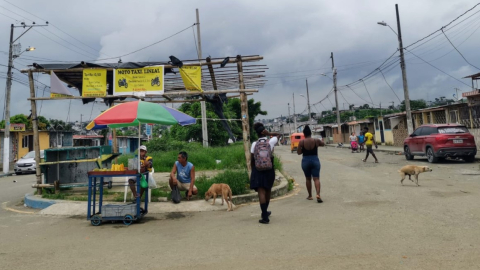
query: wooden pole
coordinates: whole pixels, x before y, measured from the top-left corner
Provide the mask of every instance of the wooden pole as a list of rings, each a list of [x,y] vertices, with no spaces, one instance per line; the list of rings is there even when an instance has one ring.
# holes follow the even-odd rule
[[[241,111],[242,126],[243,136],[243,142],[247,168],[249,176],[250,176],[252,170],[251,165],[250,141],[249,121],[248,108],[248,101],[246,93],[240,93]],[[237,61],[237,67],[239,78],[239,89],[245,89],[245,86],[243,78],[243,72],[242,59],[240,55],[237,55],[236,59]]]
[[[209,146],[208,139],[208,128],[206,118],[206,101],[200,101],[201,105],[201,109],[202,127],[202,136],[203,144],[204,148]],[[201,37],[200,27],[199,12],[199,11],[200,10],[196,9],[196,19],[197,31],[198,51],[198,58],[201,63],[202,56]]]
[[[37,115],[36,102],[35,100],[31,100],[31,112],[32,122],[34,137],[34,145],[36,168],[36,179],[37,184],[42,184],[41,173],[40,162],[41,164],[40,153],[39,137],[38,128],[38,120]],[[29,71],[28,73],[30,89],[30,96],[31,98],[35,98],[35,89],[33,76],[33,72]],[[40,195],[42,194],[42,190],[41,188],[37,188],[37,194]]]

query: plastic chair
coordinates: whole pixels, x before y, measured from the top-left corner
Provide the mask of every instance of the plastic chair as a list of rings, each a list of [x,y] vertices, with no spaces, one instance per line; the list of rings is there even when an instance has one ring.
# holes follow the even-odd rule
[[[126,203],[127,194],[129,189],[129,177],[125,177],[125,184],[124,199],[124,203]],[[150,204],[151,200],[151,190],[149,187],[148,192],[148,201]],[[149,178],[152,177],[152,176],[154,172],[154,168],[152,166],[152,172],[149,172]],[[131,193],[131,198],[129,199],[133,200],[133,193]]]

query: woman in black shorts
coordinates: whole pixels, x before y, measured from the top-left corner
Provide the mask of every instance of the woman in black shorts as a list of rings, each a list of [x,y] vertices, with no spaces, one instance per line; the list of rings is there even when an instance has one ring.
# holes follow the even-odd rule
[[[311,181],[313,176],[317,195],[316,196],[318,204],[323,202],[320,196],[320,180],[319,180],[321,165],[318,156],[318,147],[326,145],[319,139],[311,138],[311,130],[307,124],[303,131],[305,139],[301,140],[297,149],[298,156],[299,155],[303,154],[302,163],[302,169],[306,178],[306,185],[308,193],[307,200],[313,200],[312,195],[312,185]]]
[[[279,133],[271,133],[266,129],[262,123],[255,123],[253,127],[257,134],[259,138],[257,142],[253,142],[251,148],[251,164],[252,170],[250,180],[250,188],[255,190],[258,194],[261,209],[262,213],[259,222],[264,224],[268,224],[270,220],[269,219],[271,212],[267,210],[270,202],[271,190],[273,186],[275,178],[275,169],[273,166],[274,161],[273,154],[274,146],[278,143],[278,138],[282,135]],[[268,170],[264,170],[260,171],[256,169],[255,162],[255,155],[254,157],[256,143],[260,140],[268,142],[272,151],[272,155],[271,160],[272,168]],[[271,138],[270,136],[275,136]]]

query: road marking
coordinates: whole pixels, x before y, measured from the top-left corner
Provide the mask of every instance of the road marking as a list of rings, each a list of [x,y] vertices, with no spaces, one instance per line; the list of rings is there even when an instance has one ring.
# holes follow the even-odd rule
[[[18,213],[25,214],[35,214],[35,212],[28,211],[24,211],[13,209],[9,207],[6,206],[9,201],[2,203],[2,207],[4,210]]]

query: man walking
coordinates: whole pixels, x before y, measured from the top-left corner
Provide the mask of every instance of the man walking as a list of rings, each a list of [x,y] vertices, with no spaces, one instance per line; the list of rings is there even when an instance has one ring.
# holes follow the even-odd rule
[[[368,158],[370,153],[375,159],[375,163],[378,163],[378,160],[376,156],[373,151],[373,146],[374,144],[377,150],[378,147],[376,143],[374,135],[368,131],[368,127],[365,127],[364,130],[365,141],[366,149],[366,157],[361,161],[365,162]]]

